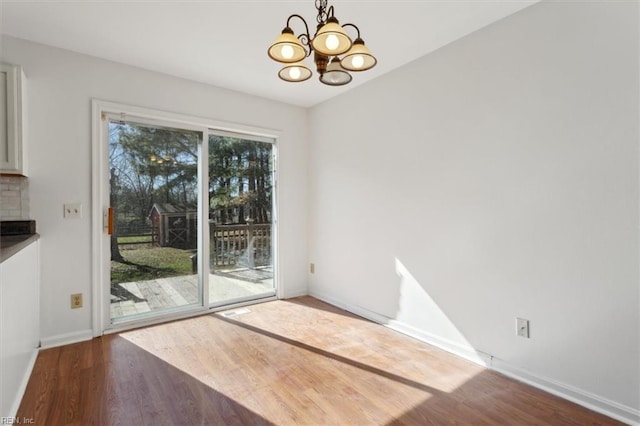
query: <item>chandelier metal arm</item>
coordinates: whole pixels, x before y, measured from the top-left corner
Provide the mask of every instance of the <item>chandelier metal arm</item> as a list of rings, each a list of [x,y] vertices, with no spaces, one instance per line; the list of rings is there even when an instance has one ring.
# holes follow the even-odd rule
[[[346,28],[348,26],[355,28],[357,32],[357,37],[359,40],[360,36],[360,31],[358,27],[354,24],[350,23],[347,23],[342,25],[342,28]]]
[[[329,19],[329,18],[334,17],[334,6],[332,5],[327,9],[325,18],[323,22],[323,23]]]
[[[313,50],[311,47],[311,40],[308,34],[304,33],[306,34],[301,34],[297,37],[303,45],[307,47],[307,53],[305,57],[309,57],[311,54]]]
[[[289,16],[287,20],[286,26],[290,28],[291,25],[290,24],[291,19],[295,17],[299,18],[303,23],[305,27],[306,32],[304,34],[300,34],[306,36],[309,40],[310,38],[308,25],[305,19],[300,15],[296,14],[293,14]]]
[[[288,17],[286,24],[286,27],[290,29],[291,23],[292,18],[297,18],[301,20],[305,27],[305,32],[297,36],[297,37],[303,45],[307,46],[307,53],[305,57],[310,57],[312,50],[310,45],[311,41],[311,37],[309,31],[308,25],[305,19],[301,15],[297,14],[293,14]]]

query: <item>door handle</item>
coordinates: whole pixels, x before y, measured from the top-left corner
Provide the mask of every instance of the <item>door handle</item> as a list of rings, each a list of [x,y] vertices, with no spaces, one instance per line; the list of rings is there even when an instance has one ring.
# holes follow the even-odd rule
[[[114,231],[114,210],[112,207],[108,207],[106,213],[106,226],[107,234],[109,235],[113,235]]]

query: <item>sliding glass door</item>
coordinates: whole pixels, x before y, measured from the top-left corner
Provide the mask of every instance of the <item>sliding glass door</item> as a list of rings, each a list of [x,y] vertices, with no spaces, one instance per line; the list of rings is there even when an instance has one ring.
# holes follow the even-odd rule
[[[109,125],[109,199],[112,212],[112,232],[110,238],[110,310],[112,322],[183,310],[202,304],[202,293],[196,267],[198,232],[198,166],[199,146],[204,138],[202,132],[145,124],[132,121],[110,120]]]
[[[275,295],[274,266],[275,249],[274,212],[275,193],[274,188],[274,156],[273,143],[269,140],[212,130],[208,139],[209,203],[209,234],[210,240],[209,273],[209,303],[214,306],[271,296]]]
[[[100,160],[95,168],[99,183],[99,199],[94,208],[105,216],[94,214],[95,223],[105,224],[95,229],[98,257],[95,264],[101,283],[103,330],[174,318],[192,313],[276,295],[276,213],[275,144],[272,138],[212,129],[206,122],[164,119],[143,111],[140,115],[116,111],[101,112]]]

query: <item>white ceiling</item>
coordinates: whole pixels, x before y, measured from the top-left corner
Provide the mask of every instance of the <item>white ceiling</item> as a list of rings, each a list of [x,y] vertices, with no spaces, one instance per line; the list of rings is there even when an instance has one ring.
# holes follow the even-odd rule
[[[319,83],[316,75],[302,83],[285,83],[276,76],[280,66],[267,57],[266,50],[285,25],[288,15],[297,13],[305,17],[312,32],[315,27],[316,11],[313,0],[199,0],[66,0],[11,1],[0,0],[0,32],[12,36],[242,92],[305,107],[312,106],[416,59],[474,31],[537,2],[537,0],[440,0],[328,0],[341,24],[351,22],[358,26],[367,45],[378,59],[378,65],[370,71],[355,73],[351,84],[341,87],[330,87]],[[304,27],[297,19],[291,26],[297,35]]]

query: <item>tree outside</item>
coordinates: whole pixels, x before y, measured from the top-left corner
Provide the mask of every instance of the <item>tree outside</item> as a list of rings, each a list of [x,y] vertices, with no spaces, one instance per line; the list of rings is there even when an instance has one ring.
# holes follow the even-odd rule
[[[111,238],[112,272],[112,285],[117,283],[192,273],[191,257],[194,253],[196,239],[192,231],[189,235],[190,241],[182,245],[172,243],[171,238],[185,240],[180,234],[182,223],[188,221],[191,213],[196,218],[198,182],[198,148],[203,134],[192,131],[143,125],[130,122],[111,122],[109,126],[110,170],[110,201],[115,210],[115,230]],[[209,139],[209,221],[214,226],[251,223],[271,224],[273,188],[272,173],[272,144],[212,135]],[[154,206],[174,213],[161,222],[170,228],[162,241],[153,240],[150,214]],[[168,257],[164,262],[162,253]],[[184,216],[174,212],[184,212]]]

